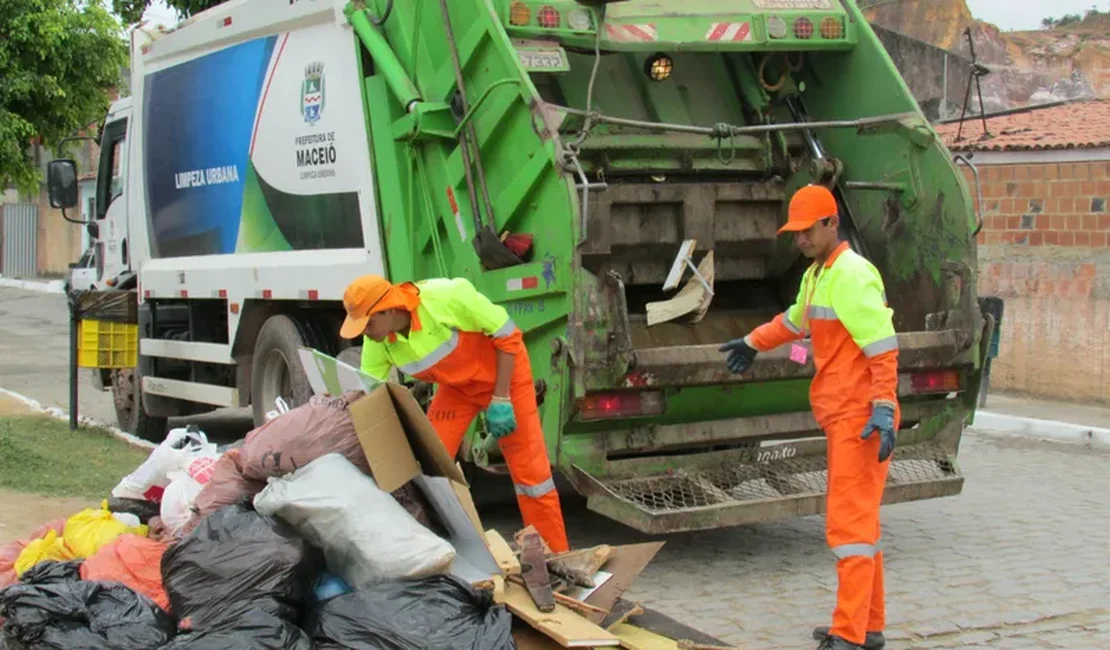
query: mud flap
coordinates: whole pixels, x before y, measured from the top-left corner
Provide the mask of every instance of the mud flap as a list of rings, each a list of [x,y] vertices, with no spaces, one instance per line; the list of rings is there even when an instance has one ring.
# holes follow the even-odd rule
[[[601,479],[591,476],[575,465],[576,479],[586,495],[587,508],[650,535],[733,526],[824,513],[827,488],[827,463],[824,439],[812,439],[750,449],[683,456],[681,468],[665,470],[653,474],[621,472],[620,461],[609,464],[614,477]],[[897,447],[889,473],[883,503],[888,504],[955,495],[961,492],[964,480],[950,452],[935,440]]]

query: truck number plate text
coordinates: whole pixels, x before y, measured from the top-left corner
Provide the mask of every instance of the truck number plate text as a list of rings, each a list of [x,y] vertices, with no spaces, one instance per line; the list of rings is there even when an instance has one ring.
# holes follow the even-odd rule
[[[563,48],[549,49],[532,49],[518,48],[518,56],[523,67],[529,71],[541,71],[545,72],[568,71],[569,67]]]

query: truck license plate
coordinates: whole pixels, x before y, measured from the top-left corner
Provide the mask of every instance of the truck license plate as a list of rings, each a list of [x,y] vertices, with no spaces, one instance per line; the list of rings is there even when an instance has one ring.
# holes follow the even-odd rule
[[[569,64],[564,50],[560,47],[529,48],[521,47],[517,49],[520,62],[525,69],[530,72],[564,72],[569,70]]]

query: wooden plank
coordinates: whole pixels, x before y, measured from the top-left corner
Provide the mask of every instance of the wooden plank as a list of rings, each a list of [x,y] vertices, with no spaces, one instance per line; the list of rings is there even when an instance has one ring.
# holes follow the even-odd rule
[[[712,300],[712,296],[696,275],[691,274],[683,288],[673,298],[663,301],[654,302],[646,304],[647,323],[649,327],[661,323],[674,320],[680,317],[693,312],[692,322],[698,322],[704,317]],[[698,266],[698,270],[712,288],[714,283],[714,274],[713,251],[709,250]]]
[[[531,595],[538,609],[543,612],[552,612],[556,605],[550,579],[547,569],[542,538],[536,532],[530,532],[522,536],[521,565],[521,577],[528,591]]]
[[[609,646],[619,645],[619,639],[613,634],[586,619],[564,606],[557,604],[553,612],[545,613],[538,610],[527,589],[510,581],[505,588],[505,605],[515,615],[543,634],[552,639],[563,648]]]
[[[609,612],[621,596],[632,584],[663,546],[664,541],[614,547],[610,559],[603,568],[614,575],[584,601]],[[606,616],[592,613],[588,618],[594,623],[601,623]]]
[[[626,623],[622,623],[613,627],[613,631],[620,640],[621,647],[627,650],[679,650],[678,642]]]
[[[521,566],[518,559],[507,542],[498,531],[491,529],[485,532],[487,544],[489,546],[491,553],[501,569],[504,575],[517,575],[521,573]]]

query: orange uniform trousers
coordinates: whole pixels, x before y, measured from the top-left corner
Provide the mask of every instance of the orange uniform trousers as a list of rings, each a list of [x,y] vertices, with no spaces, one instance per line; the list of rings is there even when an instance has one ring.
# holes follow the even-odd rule
[[[865,441],[860,436],[869,417],[850,417],[830,422],[825,428],[827,439],[828,483],[826,510],[826,539],[837,558],[838,591],[830,633],[856,644],[863,644],[867,631],[882,631],[885,627],[885,600],[882,551],[878,548],[881,537],[879,515],[883,492],[891,460],[878,462],[881,435],[876,431]]]
[[[554,553],[569,551],[567,535],[541,425],[529,357],[521,345],[521,350],[514,355],[514,366],[510,392],[517,428],[498,442],[509,469],[524,524],[534,526]],[[490,404],[493,394],[493,375],[484,366],[468,382],[457,385],[439,382],[428,412],[429,419],[450,456],[456,456],[466,433],[475,417]],[[490,370],[496,364],[489,338],[462,332],[461,346],[448,359],[465,355],[464,346],[474,353],[471,363],[485,362]]]

